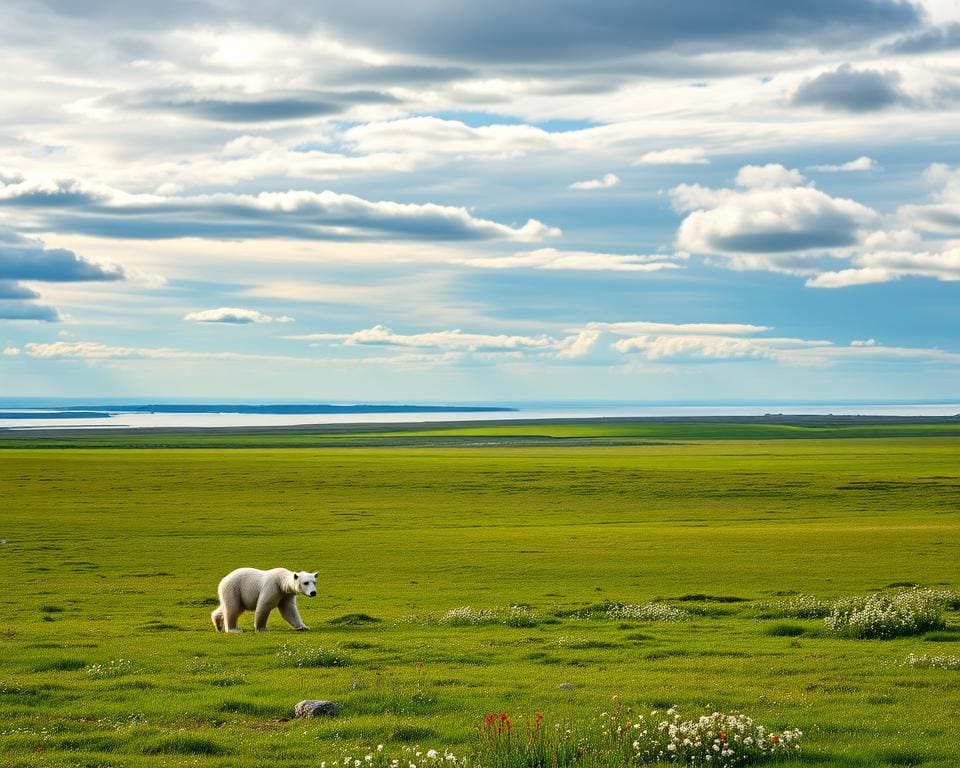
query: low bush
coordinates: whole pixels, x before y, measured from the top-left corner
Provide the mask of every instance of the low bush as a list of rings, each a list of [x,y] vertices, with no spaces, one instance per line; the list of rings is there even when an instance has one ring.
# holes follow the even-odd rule
[[[824,621],[828,629],[839,636],[862,639],[884,639],[921,634],[928,631],[945,628],[943,613],[946,605],[945,592],[925,589],[910,589],[892,594],[880,593],[864,597],[856,597],[837,601]]]

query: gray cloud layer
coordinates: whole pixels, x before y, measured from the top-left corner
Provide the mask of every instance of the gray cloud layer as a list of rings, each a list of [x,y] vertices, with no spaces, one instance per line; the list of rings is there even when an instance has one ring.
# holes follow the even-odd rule
[[[177,113],[189,117],[225,123],[253,123],[294,120],[340,114],[359,104],[397,103],[397,99],[389,94],[373,91],[323,92],[314,91],[292,92],[271,92],[270,97],[234,96],[227,94],[206,94],[183,90],[158,89],[109,98],[108,102],[140,109]]]
[[[0,280],[0,300],[19,299],[32,299],[39,298],[39,294],[31,289],[13,281],[7,280]]]
[[[857,70],[846,63],[831,72],[826,72],[802,84],[794,94],[793,103],[802,106],[811,105],[857,113],[877,111],[899,104],[907,104],[911,99],[900,87],[900,75],[896,71],[867,69]]]
[[[41,228],[121,238],[165,239],[195,236],[215,238],[289,238],[309,240],[356,240],[384,235],[425,240],[484,240],[497,239],[531,241],[559,234],[557,230],[532,219],[519,228],[475,217],[464,208],[425,203],[415,204],[368,200],[352,195],[301,190],[253,195],[227,193],[186,196],[132,195],[109,187],[88,184],[75,178],[49,178],[27,179],[19,177],[12,183],[0,183],[0,205],[32,209]],[[51,258],[65,258],[70,252],[51,254]],[[87,277],[73,279],[106,279]]]
[[[907,30],[921,22],[922,12],[913,4],[896,0],[798,0],[788,3],[771,3],[764,0],[697,0],[668,4],[653,0],[599,0],[557,3],[553,0],[529,0],[520,5],[510,0],[490,0],[481,4],[470,0],[422,0],[394,5],[366,0],[360,2],[323,4],[323,17],[338,33],[382,47],[426,54],[448,59],[481,62],[539,62],[631,57],[649,50],[685,49],[690,52],[721,49],[768,49],[783,46],[847,47],[852,39],[863,41]]]
[[[906,54],[919,54],[950,50],[960,48],[960,23],[953,23],[942,26],[929,28],[918,33],[904,37],[885,47],[885,51],[889,53]]]
[[[115,267],[106,267],[86,260],[67,249],[47,249],[40,240],[25,237],[0,226],[0,280],[33,280],[50,282],[105,281],[122,280],[125,276],[121,268]]]
[[[60,318],[55,308],[32,301],[40,297],[37,292],[15,281],[30,280],[44,282],[122,281],[126,276],[121,268],[104,266],[86,260],[69,250],[58,248],[46,248],[41,240],[25,237],[7,228],[0,226],[0,319],[15,320],[36,320],[48,322],[58,322]]]
[[[59,322],[60,318],[55,308],[29,301],[17,300],[0,300],[0,319],[9,320],[31,320],[47,322]]]

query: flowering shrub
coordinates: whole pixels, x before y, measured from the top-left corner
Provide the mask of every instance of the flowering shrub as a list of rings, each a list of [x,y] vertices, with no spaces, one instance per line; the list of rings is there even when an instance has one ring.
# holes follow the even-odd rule
[[[758,618],[820,619],[827,617],[832,610],[829,603],[812,595],[799,594],[782,600],[761,604],[758,608]]]
[[[648,717],[625,714],[619,708],[612,714],[605,712],[585,728],[557,723],[547,728],[542,712],[515,723],[507,713],[490,713],[477,723],[477,741],[472,755],[460,757],[447,750],[404,747],[399,756],[388,757],[381,744],[361,757],[347,756],[335,761],[320,763],[320,768],[620,768],[660,764],[672,764],[704,768],[734,768],[768,759],[795,755],[799,752],[802,733],[798,730],[771,731],[745,715],[715,713],[684,721],[673,707],[662,716],[655,710]]]
[[[923,589],[912,589],[892,594],[876,594],[837,601],[824,621],[829,630],[843,637],[884,639],[917,634],[946,626],[941,613],[946,608],[943,591]]]
[[[627,748],[626,753],[632,763],[674,763],[692,766],[713,766],[725,768],[753,763],[765,758],[793,754],[799,751],[802,732],[798,730],[770,731],[743,714],[724,714],[716,712],[691,720],[683,720],[674,708],[667,711],[667,719],[658,719],[656,712],[651,713],[650,721],[639,715],[636,722],[619,725],[610,733]]]
[[[945,609],[960,610],[960,592],[948,590],[920,589],[918,591],[922,592],[927,595],[933,601],[941,604]]]
[[[692,617],[689,612],[683,609],[663,603],[652,602],[644,604],[634,605],[628,604],[610,603],[606,611],[607,618],[625,620],[675,622],[688,620]]]
[[[925,654],[921,655],[910,653],[906,658],[904,664],[906,666],[921,668],[932,668],[941,669],[960,670],[960,656],[954,655],[929,655]]]
[[[772,757],[797,754],[802,733],[798,730],[772,732],[745,715],[714,713],[692,720],[683,720],[675,709],[668,710],[664,719],[655,710],[648,718],[623,714],[619,709],[611,715],[605,712],[592,728],[578,729],[558,724],[551,728],[544,727],[542,713],[516,727],[507,713],[486,715],[478,727],[480,736],[475,761],[484,768],[580,768],[630,766],[668,763],[719,768],[731,768]]]

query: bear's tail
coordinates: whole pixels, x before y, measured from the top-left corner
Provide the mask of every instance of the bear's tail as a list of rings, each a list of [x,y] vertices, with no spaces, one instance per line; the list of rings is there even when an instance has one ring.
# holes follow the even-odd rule
[[[218,607],[211,615],[211,619],[217,631],[222,633],[224,630],[224,619],[222,607]]]

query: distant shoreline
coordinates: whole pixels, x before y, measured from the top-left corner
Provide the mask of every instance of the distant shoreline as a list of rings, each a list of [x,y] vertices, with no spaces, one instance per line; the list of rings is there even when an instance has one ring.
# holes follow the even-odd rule
[[[420,413],[463,413],[516,412],[516,408],[504,406],[388,405],[366,404],[346,405],[324,404],[190,404],[148,403],[144,404],[67,405],[30,408],[8,408],[0,412],[0,419],[36,418],[41,419],[109,417],[112,413],[163,414],[250,414],[283,415]]]

